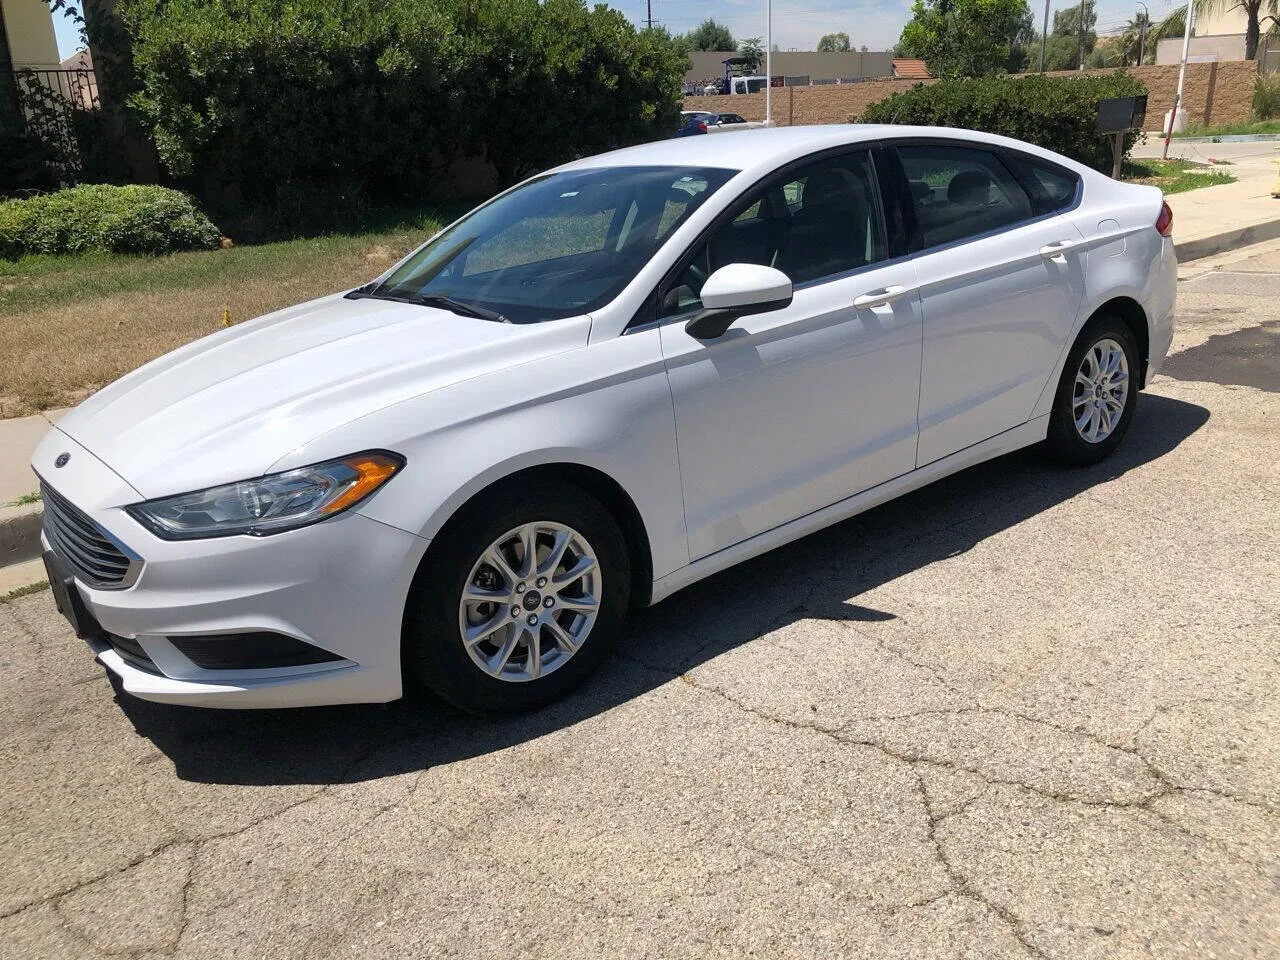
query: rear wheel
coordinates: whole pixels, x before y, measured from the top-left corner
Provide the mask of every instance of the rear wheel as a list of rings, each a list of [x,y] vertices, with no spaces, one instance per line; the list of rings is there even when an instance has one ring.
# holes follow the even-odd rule
[[[1112,453],[1128,430],[1137,402],[1140,361],[1131,332],[1120,318],[1105,315],[1089,320],[1067,358],[1051,412],[1047,441],[1049,451],[1056,458],[1069,464],[1084,465],[1098,462]]]
[[[585,492],[563,487],[507,485],[486,496],[499,502],[469,505],[440,535],[416,578],[405,617],[405,666],[432,691],[465,710],[501,712],[532,708],[556,698],[582,679],[610,650],[621,627],[629,599],[630,569],[624,539],[608,511]]]

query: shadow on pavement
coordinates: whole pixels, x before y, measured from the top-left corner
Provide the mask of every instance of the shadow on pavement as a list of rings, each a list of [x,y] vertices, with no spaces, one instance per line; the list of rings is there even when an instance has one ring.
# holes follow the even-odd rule
[[[694,585],[631,619],[616,656],[568,698],[534,713],[500,718],[475,718],[417,692],[393,704],[268,711],[212,711],[152,704],[117,691],[118,702],[137,730],[174,761],[178,777],[190,781],[256,785],[353,782],[424,769],[499,750],[583,721],[669,681],[676,675],[798,619],[887,620],[896,614],[855,604],[857,596],[930,563],[963,553],[991,536],[1168,453],[1209,420],[1206,408],[1144,393],[1126,442],[1110,460],[1086,469],[1064,469],[1043,461],[1036,450],[1022,451],[976,467]]]

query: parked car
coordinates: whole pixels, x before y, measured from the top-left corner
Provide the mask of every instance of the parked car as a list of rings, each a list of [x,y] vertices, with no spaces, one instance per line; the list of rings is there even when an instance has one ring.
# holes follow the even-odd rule
[[[1159,369],[1172,338],[1176,277],[1171,214],[1158,189],[1115,182],[1066,158],[1011,139],[949,129],[844,125],[746,131],[732,141],[657,142],[575,161],[524,181],[450,225],[375,281],[223,330],[150,363],[90,397],[49,432],[33,457],[45,500],[44,543],[55,602],[126,691],[149,700],[220,707],[267,707],[397,699],[407,675],[470,710],[533,707],[563,693],[607,656],[627,615],[727,567],[987,459],[1036,443],[1067,464],[1091,464],[1111,454],[1130,428],[1139,391]],[[740,601],[724,582],[724,617]]]
[[[701,135],[708,133],[708,115],[694,112],[681,112],[681,123],[672,137],[683,137]]]
[[[697,132],[718,133],[765,127],[764,123],[747,121],[739,115],[730,113],[720,113],[701,111],[684,111],[680,114],[685,121],[685,126],[701,124],[701,129]],[[691,135],[687,133],[679,133],[676,135]]]

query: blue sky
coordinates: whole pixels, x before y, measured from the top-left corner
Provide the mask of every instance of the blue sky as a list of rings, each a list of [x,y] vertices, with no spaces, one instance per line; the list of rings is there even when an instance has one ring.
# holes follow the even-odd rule
[[[910,0],[860,0],[856,3],[844,3],[833,0],[773,0],[774,42],[782,49],[813,50],[820,36],[829,32],[847,31],[855,48],[864,45],[875,51],[892,47],[910,16]],[[699,0],[652,0],[654,20],[675,32],[685,32],[710,15],[730,28],[736,37],[765,36],[765,0],[720,0],[719,4]],[[1117,31],[1140,7],[1129,0],[1097,0],[1099,33]],[[61,55],[65,59],[79,47],[75,25],[58,14],[53,15]],[[640,25],[646,18],[645,0],[616,0],[612,4]],[[1159,20],[1178,4],[1174,0],[1146,0],[1153,19]],[[1043,16],[1043,0],[1029,0],[1038,24]],[[1071,5],[1070,0],[1050,0],[1051,12]]]

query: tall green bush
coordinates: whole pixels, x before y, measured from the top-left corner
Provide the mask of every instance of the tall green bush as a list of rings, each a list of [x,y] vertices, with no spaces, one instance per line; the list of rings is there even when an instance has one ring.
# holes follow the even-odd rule
[[[652,137],[675,124],[684,62],[664,32],[636,30],[619,11],[572,0],[133,0],[123,12],[134,38],[134,63],[142,88],[132,99],[150,126],[164,164],[216,209],[243,209],[273,203],[282,194],[316,196],[319,204],[356,197],[376,201],[423,197],[437,187],[444,165],[459,155],[485,155],[505,183],[565,159]]]
[[[1112,160],[1111,139],[1096,132],[1096,106],[1099,99],[1147,94],[1146,86],[1130,74],[1119,72],[1106,76],[1062,77],[1031,76],[946,80],[916,87],[870,105],[858,119],[864,123],[891,123],[973,129],[1012,137],[1052,150],[1100,170],[1110,171]],[[1139,134],[1126,135],[1124,149],[1127,154]]]
[[[1267,120],[1280,118],[1280,75],[1259,75],[1256,80],[1253,98],[1253,117],[1257,120]]]
[[[13,259],[30,254],[62,254],[92,251],[155,255],[181,250],[215,248],[220,242],[220,232],[187,196],[178,191],[157,186],[128,186],[88,185],[20,199],[0,202],[0,258]]]

